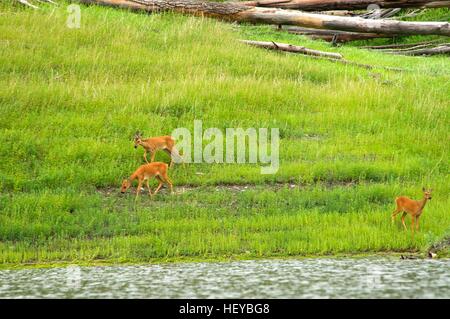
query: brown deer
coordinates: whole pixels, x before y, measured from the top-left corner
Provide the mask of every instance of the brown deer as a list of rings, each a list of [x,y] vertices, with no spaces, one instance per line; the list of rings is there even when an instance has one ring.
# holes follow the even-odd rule
[[[422,190],[424,194],[424,198],[421,200],[413,200],[405,196],[401,196],[396,198],[396,208],[392,214],[391,218],[393,223],[396,215],[403,212],[401,219],[403,225],[406,231],[407,229],[405,222],[405,218],[407,214],[410,214],[412,219],[411,224],[411,229],[414,234],[414,228],[419,231],[419,219],[428,200],[431,200],[432,196],[431,195],[432,189],[426,190],[424,187]]]
[[[143,140],[142,135],[139,131],[135,133],[134,140],[134,144],[135,150],[140,144],[144,149],[144,153],[143,157],[146,162],[149,163],[147,157],[147,153],[150,153],[151,158],[150,162],[154,162],[155,154],[158,150],[162,150],[169,154],[171,161],[169,167],[173,167],[173,157],[175,156],[182,161],[183,160],[177,149],[175,147],[175,140],[170,136],[163,136],[144,139]]]
[[[138,185],[136,191],[136,196],[135,201],[138,197],[143,183],[145,182],[150,196],[156,195],[164,183],[170,186],[171,194],[173,194],[173,186],[172,182],[167,174],[168,168],[168,164],[161,162],[155,162],[142,165],[127,179],[123,180],[121,188],[121,194],[125,193],[131,186],[133,181],[136,179],[138,180]],[[160,182],[154,193],[152,195],[151,189],[149,185],[149,179],[154,177]]]

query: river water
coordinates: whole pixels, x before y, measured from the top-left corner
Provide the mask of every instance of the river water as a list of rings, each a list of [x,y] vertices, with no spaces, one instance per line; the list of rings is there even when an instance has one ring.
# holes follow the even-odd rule
[[[391,258],[374,258],[325,258],[278,260],[261,260],[226,262],[160,264],[129,266],[111,266],[85,267],[71,266],[64,268],[5,270],[0,271],[0,298],[450,298],[450,260],[402,260]]]

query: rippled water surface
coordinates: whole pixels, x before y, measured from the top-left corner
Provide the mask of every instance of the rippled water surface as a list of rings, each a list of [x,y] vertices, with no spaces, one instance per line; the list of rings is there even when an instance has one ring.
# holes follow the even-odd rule
[[[0,297],[5,298],[234,298],[450,298],[450,260],[403,260],[372,258],[365,259],[313,259],[291,260],[266,260],[211,263],[187,263],[135,266],[80,267],[74,266],[63,268],[12,270],[0,270]]]

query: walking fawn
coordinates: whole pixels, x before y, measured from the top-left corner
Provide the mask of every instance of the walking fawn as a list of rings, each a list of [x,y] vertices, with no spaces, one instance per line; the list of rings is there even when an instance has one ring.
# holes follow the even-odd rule
[[[155,162],[142,165],[127,179],[123,180],[121,188],[121,193],[124,193],[131,187],[133,180],[138,179],[138,185],[136,191],[136,196],[135,201],[138,198],[143,182],[145,182],[150,196],[156,195],[164,183],[169,185],[172,195],[173,193],[173,185],[170,179],[167,174],[168,166],[166,163],[160,162]],[[153,178],[154,177],[160,182],[154,193],[152,195],[151,189],[149,185],[149,179]]]
[[[396,214],[403,212],[401,219],[403,225],[406,231],[407,229],[405,222],[405,218],[407,214],[410,214],[412,219],[411,224],[411,229],[414,234],[414,228],[419,231],[419,219],[428,200],[431,200],[432,196],[431,195],[432,189],[426,190],[424,187],[422,190],[424,194],[424,198],[421,200],[413,200],[405,196],[401,196],[396,198],[396,208],[392,214],[392,222],[394,222]]]
[[[143,139],[141,134],[139,131],[135,133],[134,140],[134,147],[137,148],[140,144],[144,149],[144,158],[147,163],[149,163],[147,157],[147,152],[150,153],[151,157],[150,163],[154,161],[156,151],[162,150],[169,154],[171,158],[170,167],[174,166],[173,165],[173,157],[174,155],[182,160],[182,158],[178,151],[175,147],[175,140],[170,136],[164,136],[156,137],[145,139]]]

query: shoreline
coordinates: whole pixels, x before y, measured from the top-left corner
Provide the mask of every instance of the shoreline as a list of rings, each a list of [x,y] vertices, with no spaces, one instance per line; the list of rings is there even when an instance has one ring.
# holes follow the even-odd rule
[[[206,257],[198,258],[193,257],[163,258],[157,258],[146,261],[131,260],[129,261],[123,261],[112,259],[100,259],[92,261],[78,262],[60,262],[13,264],[0,264],[0,271],[9,270],[37,269],[44,268],[61,268],[73,266],[86,267],[130,266],[157,265],[192,263],[222,263],[243,261],[256,260],[273,260],[306,259],[325,259],[329,258],[336,259],[351,259],[374,258],[380,258],[411,259],[447,259],[450,258],[447,252],[434,258],[427,257],[427,253],[415,251],[394,251],[386,252],[347,253],[329,254],[301,255],[290,255],[279,256],[275,255],[269,256],[242,255]]]

